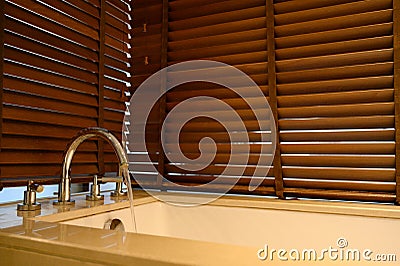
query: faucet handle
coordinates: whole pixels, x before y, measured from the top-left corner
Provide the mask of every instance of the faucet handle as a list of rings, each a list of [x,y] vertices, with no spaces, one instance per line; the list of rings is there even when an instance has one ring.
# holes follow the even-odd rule
[[[122,176],[119,176],[115,177],[104,177],[98,178],[98,181],[102,182],[100,183],[115,182],[123,182],[123,178]]]
[[[42,185],[33,183],[33,181],[29,180],[31,181],[29,185],[28,183],[28,191],[29,189],[38,193],[42,193],[44,191],[44,187]]]
[[[97,175],[94,175],[93,179],[93,183],[90,188],[90,194],[88,195],[86,195],[86,200],[93,201],[104,200],[104,195],[101,195],[100,192],[100,184],[97,182],[101,181],[101,177],[100,179]]]
[[[23,203],[17,205],[17,210],[20,211],[36,211],[41,209],[41,207],[40,203],[36,203],[36,192],[41,193],[44,189],[42,185],[36,184],[32,180],[28,180],[27,189],[28,190],[24,191],[24,196]]]
[[[115,177],[103,177],[99,178],[99,181],[103,183],[111,182],[115,182],[116,183],[116,187],[114,191],[111,192],[110,196],[113,197],[122,197],[127,196],[127,192],[123,191],[122,182],[123,184],[124,180],[122,176],[117,176]]]

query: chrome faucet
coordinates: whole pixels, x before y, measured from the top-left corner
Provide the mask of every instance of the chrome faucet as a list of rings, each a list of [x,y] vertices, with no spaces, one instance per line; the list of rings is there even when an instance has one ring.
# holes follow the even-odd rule
[[[110,143],[114,150],[118,158],[119,162],[119,172],[123,177],[125,181],[129,179],[129,163],[125,152],[123,148],[117,138],[109,131],[103,128],[93,127],[89,127],[81,130],[72,140],[68,145],[63,157],[62,169],[61,178],[59,185],[58,192],[58,199],[52,203],[55,205],[67,205],[74,204],[74,200],[71,199],[71,191],[70,189],[71,185],[71,181],[70,168],[73,157],[77,149],[81,143],[90,138],[94,137],[98,137],[105,140]]]

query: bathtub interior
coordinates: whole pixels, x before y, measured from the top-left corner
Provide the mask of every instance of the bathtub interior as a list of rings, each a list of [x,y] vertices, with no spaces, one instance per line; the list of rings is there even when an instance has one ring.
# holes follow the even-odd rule
[[[266,246],[290,250],[294,248],[303,249],[309,248],[322,249],[333,247],[337,247],[337,239],[345,238],[348,244],[347,248],[370,249],[376,252],[395,252],[400,232],[400,220],[395,218],[365,217],[361,216],[297,211],[231,206],[205,205],[194,207],[180,207],[156,201],[134,207],[137,230],[137,233],[195,240],[260,248]],[[77,218],[62,222],[67,224],[97,228],[101,228],[114,219],[119,219],[127,232],[133,229],[130,208],[125,208],[89,216]]]

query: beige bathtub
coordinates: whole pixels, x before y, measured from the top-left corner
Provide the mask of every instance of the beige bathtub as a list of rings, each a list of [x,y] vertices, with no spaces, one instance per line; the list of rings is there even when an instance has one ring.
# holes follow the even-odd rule
[[[136,262],[140,265],[288,265],[307,265],[315,263],[326,265],[335,265],[341,263],[361,265],[382,265],[381,260],[386,260],[385,264],[395,265],[400,258],[398,239],[400,235],[400,210],[394,206],[350,203],[289,200],[285,201],[273,199],[242,197],[224,197],[204,206],[184,207],[168,204],[146,196],[136,201],[134,209],[137,233],[129,233],[134,229],[128,202],[123,202],[67,211],[39,217],[30,221],[27,236],[27,220],[24,225],[3,229],[0,233],[0,243],[2,248],[8,240],[9,248],[48,256],[48,249],[53,250],[52,257],[68,258],[78,263],[111,264],[131,265]],[[121,222],[116,229],[124,228],[125,232],[102,229],[109,226],[112,220]],[[171,195],[169,201],[182,203],[187,196]],[[47,246],[42,248],[35,248],[41,245]]]

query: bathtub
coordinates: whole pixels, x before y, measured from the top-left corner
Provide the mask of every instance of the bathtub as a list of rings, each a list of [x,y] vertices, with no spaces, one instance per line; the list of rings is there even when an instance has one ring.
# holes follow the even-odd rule
[[[137,232],[132,234],[133,226],[129,205],[127,201],[116,202],[106,196],[105,204],[89,203],[82,196],[75,198],[76,204],[71,210],[55,209],[51,202],[42,202],[42,212],[51,214],[23,220],[23,224],[0,230],[0,255],[3,261],[16,265],[28,262],[32,265],[54,265],[54,261],[66,261],[57,265],[234,265],[338,265],[383,265],[397,265],[400,258],[398,239],[400,235],[400,210],[398,206],[352,203],[297,200],[283,200],[261,197],[225,196],[208,204],[195,207],[184,207],[163,202],[148,196],[136,198],[134,208]],[[168,193],[166,198],[168,202],[181,204],[201,196]]]
[[[149,235],[233,245],[252,248],[260,261],[269,260],[317,260],[321,259],[350,261],[383,260],[391,262],[399,260],[400,213],[397,207],[380,205],[349,203],[289,200],[285,201],[274,199],[251,198],[241,197],[224,197],[209,204],[192,207],[179,206],[155,200],[134,207],[136,226],[137,233]],[[108,211],[89,216],[79,217],[61,222],[64,224],[97,228],[110,228],[111,220],[118,224],[117,228],[130,232],[134,229],[129,207],[116,210]],[[185,197],[171,196],[170,202],[184,202]],[[283,250],[281,256],[278,257],[278,250]]]

